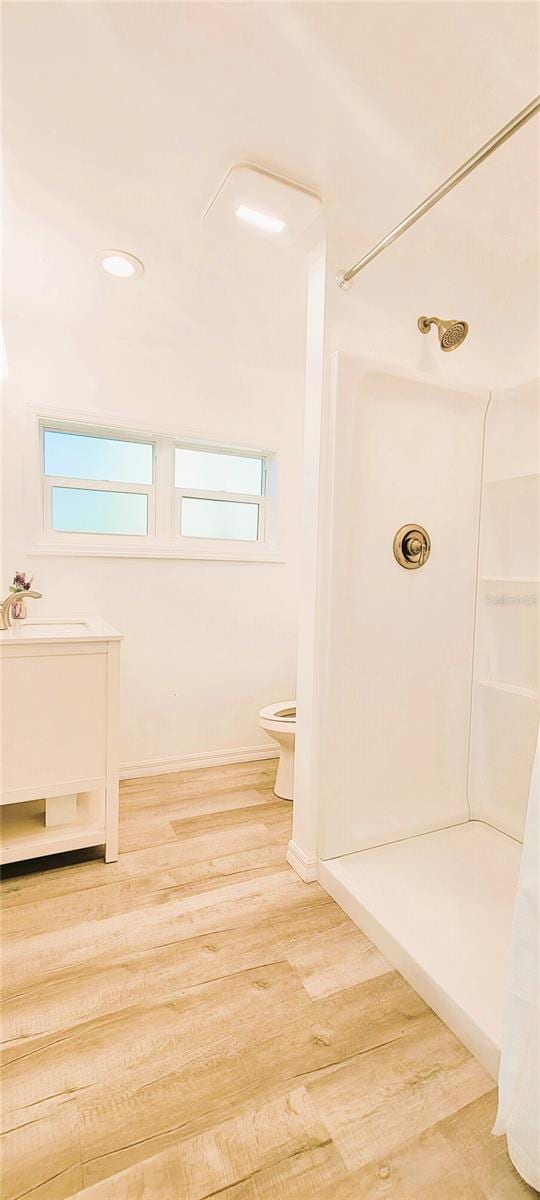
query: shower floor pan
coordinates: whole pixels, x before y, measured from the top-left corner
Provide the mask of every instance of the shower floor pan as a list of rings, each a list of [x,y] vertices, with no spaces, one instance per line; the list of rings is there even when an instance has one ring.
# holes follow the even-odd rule
[[[456,826],[319,863],[319,879],[323,887],[496,1078],[498,1072],[508,949],[522,844],[481,822],[472,821]]]

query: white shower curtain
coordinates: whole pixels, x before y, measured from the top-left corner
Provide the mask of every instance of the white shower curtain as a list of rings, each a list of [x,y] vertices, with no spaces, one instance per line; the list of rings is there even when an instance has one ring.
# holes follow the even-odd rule
[[[514,1166],[527,1183],[540,1190],[540,883],[540,747],[537,743],[531,782],[521,864],[511,937],[499,1083],[499,1106],[493,1133],[507,1135],[508,1150]]]

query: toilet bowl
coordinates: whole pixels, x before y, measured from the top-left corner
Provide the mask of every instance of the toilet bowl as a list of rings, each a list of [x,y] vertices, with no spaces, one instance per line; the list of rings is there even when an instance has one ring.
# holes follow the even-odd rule
[[[282,799],[293,800],[294,764],[295,732],[296,726],[296,700],[290,700],[272,704],[261,709],[259,713],[259,725],[279,744],[280,752],[278,768],[274,790],[276,795]]]

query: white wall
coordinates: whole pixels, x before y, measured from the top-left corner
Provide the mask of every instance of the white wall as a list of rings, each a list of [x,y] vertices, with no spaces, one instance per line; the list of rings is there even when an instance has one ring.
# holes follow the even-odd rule
[[[539,717],[539,630],[538,626],[540,491],[539,458],[540,395],[537,382],[493,394],[486,421],[475,653],[475,680],[472,723],[469,790],[472,816],[485,821],[522,841]]]
[[[207,338],[180,336],[175,348],[104,336],[59,324],[9,320],[4,325],[10,373],[4,387],[4,446],[2,587],[4,595],[16,568],[31,572],[44,598],[35,605],[40,614],[100,613],[123,633],[122,666],[121,759],[124,764],[176,760],[188,756],[262,746],[267,740],[256,719],[260,706],[295,694],[298,561],[302,462],[303,376],[241,365],[225,357]],[[238,439],[262,448],[267,444],[279,446],[280,478],[288,513],[282,546],[284,562],[260,564],[125,558],[46,557],[29,554],[33,538],[30,498],[34,460],[29,441],[29,409],[38,406],[120,418],[128,424],[151,421],[180,435]]]
[[[444,387],[426,377],[391,372],[382,365],[339,354],[333,389],[333,481],[330,524],[329,600],[327,618],[328,667],[320,728],[324,730],[321,776],[320,856],[326,858],[467,820],[467,774],[483,424],[488,392]],[[410,521],[426,527],[433,547],[427,563],[417,571],[404,570],[392,555],[395,531]]]

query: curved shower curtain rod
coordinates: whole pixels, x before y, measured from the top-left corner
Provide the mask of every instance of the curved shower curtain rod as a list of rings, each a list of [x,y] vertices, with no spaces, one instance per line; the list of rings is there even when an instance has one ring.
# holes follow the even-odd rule
[[[351,267],[347,270],[339,272],[336,278],[337,284],[344,290],[348,290],[355,276],[380,253],[404,233],[430,209],[525,123],[540,111],[540,96],[537,96],[506,125],[486,143],[418,206],[399,224],[395,227],[370,251]]]

